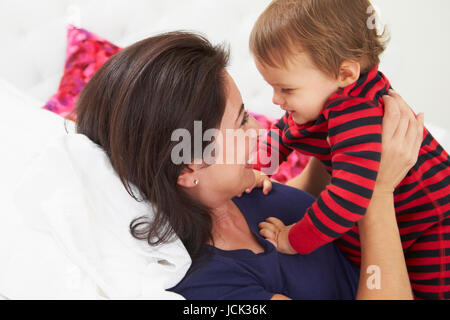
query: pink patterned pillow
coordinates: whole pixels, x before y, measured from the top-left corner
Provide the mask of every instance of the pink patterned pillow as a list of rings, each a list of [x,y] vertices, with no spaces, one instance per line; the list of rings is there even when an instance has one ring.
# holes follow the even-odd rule
[[[295,177],[302,172],[311,157],[302,154],[294,150],[288,157],[287,161],[283,162],[273,176],[271,177],[275,180],[281,183],[285,183],[289,180]],[[262,115],[251,113],[251,115],[263,125],[267,131],[275,120]]]
[[[64,74],[61,80],[58,91],[46,104],[43,108],[47,109],[69,119],[76,121],[76,115],[74,111],[76,101],[79,94],[88,81],[92,78],[96,71],[112,56],[122,49],[108,41],[86,30],[69,25],[67,32],[67,48]],[[296,176],[303,170],[309,159],[310,158],[294,151],[271,178],[283,183]],[[274,120],[262,115],[252,114],[267,130],[274,121]]]
[[[79,94],[85,85],[93,76],[98,69],[113,55],[121,49],[110,42],[86,30],[69,25],[67,32],[67,47],[64,74],[61,80],[58,91],[46,104],[43,108],[47,109],[71,120],[76,120],[76,116],[73,112],[77,98]]]

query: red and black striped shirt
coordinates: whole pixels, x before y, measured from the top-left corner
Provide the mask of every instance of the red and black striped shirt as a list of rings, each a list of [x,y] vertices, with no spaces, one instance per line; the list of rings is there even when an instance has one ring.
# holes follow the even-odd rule
[[[303,125],[296,124],[288,112],[273,126],[264,140],[260,142],[258,158],[255,168],[261,170],[265,168],[267,157],[278,157],[279,163],[283,162],[293,149],[320,159],[331,174],[331,182],[309,209],[304,218],[294,225],[289,234],[289,239],[294,249],[299,253],[306,254],[331,241],[339,239],[338,244],[346,255],[356,263],[360,264],[360,244],[356,222],[364,215],[369,204],[374,188],[381,157],[381,143],[382,119],[384,110],[382,96],[386,94],[390,88],[389,80],[379,71],[378,66],[361,76],[357,82],[337,92],[330,97],[317,120]],[[425,128],[424,137],[417,163],[395,190],[395,208],[403,246],[408,259],[407,250],[430,229],[446,222],[450,212],[450,160],[448,155]],[[450,271],[450,241],[449,234],[442,234],[434,233],[435,245],[429,246],[429,252],[415,253],[421,255],[431,255],[440,257],[439,268]],[[269,149],[262,152],[261,147]]]

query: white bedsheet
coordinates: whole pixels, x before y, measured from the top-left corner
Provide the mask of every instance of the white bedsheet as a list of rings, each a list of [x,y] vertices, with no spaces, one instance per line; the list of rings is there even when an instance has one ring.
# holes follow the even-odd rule
[[[149,204],[136,201],[128,194],[112,168],[106,154],[85,136],[73,133],[56,137],[45,149],[41,155],[25,172],[14,193],[14,202],[25,222],[17,230],[10,259],[0,265],[0,293],[11,298],[128,298],[171,299],[181,297],[164,290],[180,282],[190,264],[190,257],[179,240],[155,248],[131,237],[128,227],[131,219],[152,213]]]
[[[44,110],[25,107],[34,102],[8,87],[0,78],[0,144],[1,148],[0,175],[2,179],[0,186],[0,297],[15,299],[181,299],[181,296],[164,290],[179,282],[185,274],[191,263],[190,257],[178,238],[173,243],[151,248],[143,241],[134,240],[129,232],[129,222],[136,217],[153,212],[146,203],[138,203],[128,194],[115,173],[105,153],[85,136],[73,133],[73,123],[68,122],[69,135],[65,132],[62,118]]]

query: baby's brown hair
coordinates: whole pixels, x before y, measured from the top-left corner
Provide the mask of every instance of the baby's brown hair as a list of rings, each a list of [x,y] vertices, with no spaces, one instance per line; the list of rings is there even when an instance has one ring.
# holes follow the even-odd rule
[[[285,67],[290,58],[301,52],[307,53],[318,69],[337,78],[342,63],[346,60],[358,61],[361,66],[361,74],[367,72],[380,63],[380,56],[385,49],[388,39],[385,29],[380,36],[373,24],[373,8],[369,0],[274,0],[265,10],[258,19],[254,26],[250,36],[250,49],[255,58],[262,63],[272,67]]]

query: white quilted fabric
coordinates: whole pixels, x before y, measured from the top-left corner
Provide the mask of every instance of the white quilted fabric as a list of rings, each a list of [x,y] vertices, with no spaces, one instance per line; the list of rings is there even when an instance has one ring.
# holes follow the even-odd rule
[[[83,135],[66,134],[63,118],[49,111],[38,108],[39,103],[32,98],[28,97],[0,78],[0,125],[0,144],[1,148],[0,175],[0,299],[128,299],[181,299],[179,295],[163,290],[177,284],[185,274],[190,264],[190,257],[179,240],[167,245],[152,247],[131,237],[128,227],[131,220],[144,214],[151,214],[151,209],[144,203],[139,203],[130,197],[117,176],[104,152]],[[67,121],[67,131],[74,134],[74,122]]]
[[[270,0],[251,0],[247,1],[229,0],[225,1],[195,0],[184,1],[176,0],[157,1],[153,0],[99,0],[95,1],[45,0],[40,1],[12,0],[0,1],[0,30],[9,30],[2,33],[2,46],[9,49],[0,53],[0,76],[6,79],[20,89],[25,91],[43,103],[56,92],[63,69],[66,43],[66,24],[71,22],[89,30],[123,47],[143,38],[162,32],[180,29],[198,31],[204,34],[214,43],[228,42],[232,49],[232,58],[230,70],[242,91],[246,104],[253,110],[276,116],[283,114],[271,104],[271,91],[257,73],[248,50],[248,37],[252,26],[257,17]],[[264,109],[258,110],[257,105]]]

